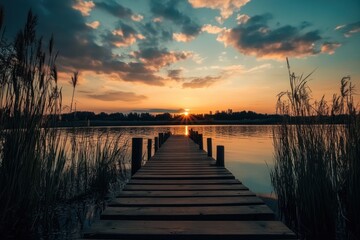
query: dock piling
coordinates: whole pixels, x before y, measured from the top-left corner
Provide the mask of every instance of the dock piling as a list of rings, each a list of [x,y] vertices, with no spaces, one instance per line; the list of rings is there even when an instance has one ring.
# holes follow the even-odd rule
[[[207,138],[207,153],[209,154],[206,154],[210,157],[212,157],[212,139],[211,138]]]
[[[141,138],[132,138],[132,153],[131,172],[132,177],[141,167],[142,159],[142,155],[143,139]]]
[[[224,167],[225,166],[224,161],[224,146],[220,145],[217,145],[217,152],[216,165],[222,167]]]
[[[148,139],[147,150],[148,160],[150,160],[152,153],[152,139]]]
[[[199,146],[199,150],[203,150],[203,134],[199,134],[198,141],[199,139],[199,144],[198,142]]]
[[[161,147],[164,141],[164,133],[160,133],[158,134],[159,136],[159,149]]]
[[[155,149],[155,153],[158,151],[159,147],[159,139],[160,138],[156,137],[154,139],[155,144],[154,142],[155,147],[154,145]]]

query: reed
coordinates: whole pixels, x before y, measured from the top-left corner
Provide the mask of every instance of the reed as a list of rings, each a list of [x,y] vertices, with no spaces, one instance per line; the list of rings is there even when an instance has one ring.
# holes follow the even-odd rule
[[[52,36],[45,47],[43,38],[36,36],[37,17],[29,10],[25,26],[17,35],[14,42],[8,42],[1,34],[0,45],[0,203],[0,239],[39,238],[39,234],[49,233],[54,228],[53,224],[58,206],[76,199],[82,199],[92,193],[101,198],[124,177],[124,161],[126,154],[126,145],[120,136],[114,139],[105,134],[101,136],[84,136],[79,139],[51,126],[55,126],[62,109],[62,93],[58,83],[56,61],[57,53],[54,49],[54,40]],[[0,6],[0,31],[3,31],[3,10]]]
[[[312,73],[306,76],[297,76],[291,72],[288,60],[288,65],[290,85],[290,90],[278,94],[277,112],[283,115],[283,123],[273,129],[275,156],[275,165],[271,173],[271,180],[278,198],[279,209],[281,217],[289,227],[296,231],[301,239],[359,239],[360,198],[359,193],[360,179],[359,175],[360,171],[359,163],[360,155],[359,147],[360,139],[360,125],[359,112],[355,105],[353,98],[354,90],[350,77],[345,77],[341,80],[340,95],[334,95],[332,100],[329,104],[324,97],[319,101],[312,102],[308,80]],[[342,116],[345,123],[340,125],[332,124],[323,124],[322,119],[326,117],[335,120],[337,116]]]

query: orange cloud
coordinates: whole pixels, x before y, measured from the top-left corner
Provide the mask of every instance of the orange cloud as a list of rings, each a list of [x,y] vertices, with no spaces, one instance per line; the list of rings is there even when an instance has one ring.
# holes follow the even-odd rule
[[[112,102],[115,101],[132,102],[136,102],[141,101],[147,99],[147,97],[143,95],[138,95],[132,92],[116,91],[106,91],[106,92],[99,94],[87,94],[87,97],[103,101],[108,101]]]
[[[182,42],[189,42],[193,40],[194,38],[195,40],[195,36],[191,35],[189,35],[182,33],[173,33],[173,38],[175,41]]]
[[[138,40],[136,39],[140,39],[141,40],[146,38],[141,34],[132,33],[124,34],[123,30],[121,29],[117,29],[112,32],[113,35],[118,37],[118,39],[114,41],[113,40],[113,45],[117,47],[124,47],[132,45]]]
[[[205,8],[216,9],[220,10],[221,19],[218,20],[220,21],[224,20],[228,18],[232,15],[234,11],[237,11],[243,6],[251,0],[220,0],[222,1],[216,0],[189,0],[189,3],[195,8]]]
[[[86,23],[86,25],[93,29],[97,29],[100,25],[100,22],[98,21],[94,21],[90,23]]]
[[[185,88],[201,88],[208,87],[216,83],[220,78],[220,76],[215,77],[207,76],[205,77],[195,78],[189,82],[183,83],[182,87]]]
[[[205,32],[212,34],[217,34],[223,31],[224,30],[226,29],[224,28],[220,28],[220,27],[209,24],[205,24],[202,28],[202,31]]]
[[[340,43],[336,43],[326,42],[322,44],[321,48],[321,52],[324,53],[329,53],[327,54],[331,55],[335,53],[335,49],[341,46],[341,44]]]
[[[75,4],[71,7],[74,9],[79,11],[84,16],[89,16],[91,11],[95,6],[94,2],[92,1],[77,0]]]
[[[133,21],[140,22],[142,20],[143,20],[144,17],[141,15],[139,14],[135,14],[131,16],[131,18]]]

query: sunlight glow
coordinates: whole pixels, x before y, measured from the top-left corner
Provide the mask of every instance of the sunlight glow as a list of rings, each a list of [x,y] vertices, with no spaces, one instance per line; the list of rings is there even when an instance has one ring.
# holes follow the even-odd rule
[[[184,109],[184,112],[182,113],[184,117],[187,117],[185,118],[189,117],[189,110],[191,109]]]

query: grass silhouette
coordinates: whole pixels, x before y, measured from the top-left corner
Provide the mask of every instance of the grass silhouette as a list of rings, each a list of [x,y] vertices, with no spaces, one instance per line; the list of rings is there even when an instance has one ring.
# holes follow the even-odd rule
[[[288,60],[288,65],[290,85],[290,91],[279,93],[277,108],[278,112],[284,116],[283,123],[274,130],[275,167],[271,172],[271,180],[277,195],[280,213],[285,223],[298,233],[301,239],[358,239],[360,235],[360,204],[360,175],[360,120],[359,111],[356,107],[353,99],[354,89],[350,77],[345,77],[341,80],[340,95],[334,95],[331,103],[326,102],[324,98],[311,104],[310,89],[307,84],[311,74],[298,76],[291,72]],[[330,124],[323,124],[321,117],[325,116],[334,118],[340,115],[344,116],[345,121],[342,125]],[[297,118],[288,118],[293,116]]]

